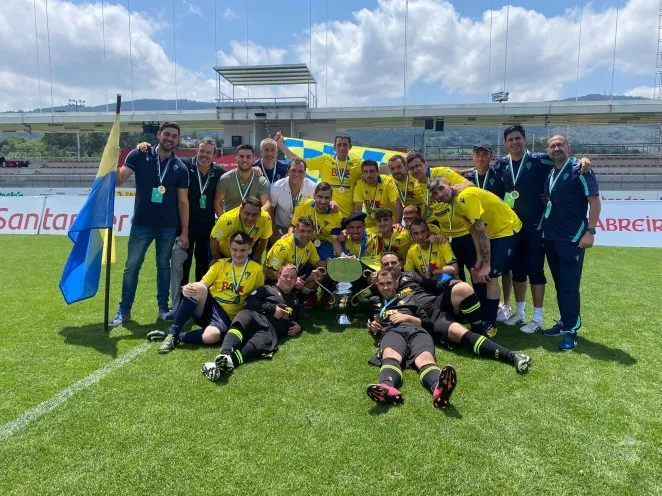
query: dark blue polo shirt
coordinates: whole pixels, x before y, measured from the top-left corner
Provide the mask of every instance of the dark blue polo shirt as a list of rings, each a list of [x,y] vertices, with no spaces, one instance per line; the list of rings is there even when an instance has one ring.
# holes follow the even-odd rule
[[[159,187],[159,181],[157,169],[157,158],[156,147],[151,147],[145,153],[136,149],[132,150],[125,159],[125,165],[134,171],[136,186],[136,194],[132,224],[143,227],[160,228],[177,228],[179,224],[179,215],[177,195],[178,188],[189,188],[189,177],[187,169],[184,165],[174,154],[167,160],[161,162],[161,175],[167,169],[162,184],[166,189],[161,203],[152,203],[152,196],[153,188]]]
[[[488,191],[491,192],[502,199],[504,198],[505,190],[501,174],[496,171],[491,164],[488,171],[485,175],[476,174],[476,168],[474,171],[466,173],[464,176],[467,180]],[[476,182],[476,175],[478,178],[479,183]],[[487,184],[485,182],[487,178]]]
[[[541,198],[543,194],[545,181],[549,174],[550,169],[554,167],[554,164],[546,153],[527,153],[525,157],[524,169],[517,175],[522,161],[513,161],[513,174],[510,171],[509,158],[505,157],[496,160],[494,167],[501,177],[504,185],[505,192],[510,192],[516,189],[520,197],[515,201],[514,210],[523,223],[523,229],[536,230],[544,209],[544,204]],[[517,180],[516,188],[513,184],[513,175]]]
[[[559,177],[552,190],[550,199],[552,206],[549,217],[542,221],[544,236],[545,240],[578,242],[587,229],[588,196],[597,196],[599,192],[596,176],[591,169],[583,175],[579,173],[580,165],[577,159],[572,158],[572,162],[562,170],[556,168],[551,171],[545,183],[544,194],[549,196],[551,181]]]
[[[189,232],[202,232],[211,231],[215,223],[215,213],[213,205],[214,197],[219,179],[226,172],[222,167],[213,163],[206,175],[198,175],[197,162],[197,157],[181,158],[182,163],[186,166],[189,174],[189,188],[188,192],[189,204]],[[202,186],[206,199],[206,205],[203,210],[200,205],[201,192],[200,183]]]
[[[262,160],[258,159],[253,165],[258,167],[262,170],[270,185],[270,186],[278,180],[287,177],[288,173],[288,165],[278,159],[274,168],[270,170],[262,167]]]

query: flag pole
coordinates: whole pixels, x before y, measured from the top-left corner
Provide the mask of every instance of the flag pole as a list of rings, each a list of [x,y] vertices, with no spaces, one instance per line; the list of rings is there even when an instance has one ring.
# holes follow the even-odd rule
[[[110,286],[111,274],[112,252],[112,248],[114,240],[113,237],[113,226],[111,222],[111,227],[107,229],[107,238],[105,258],[106,262],[105,289],[104,302],[104,332],[109,333],[109,308]],[[116,105],[116,115],[120,114],[121,102],[121,94],[117,94]]]

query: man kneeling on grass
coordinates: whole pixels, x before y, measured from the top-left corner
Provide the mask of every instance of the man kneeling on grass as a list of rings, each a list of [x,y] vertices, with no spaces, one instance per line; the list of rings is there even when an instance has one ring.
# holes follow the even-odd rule
[[[260,287],[248,296],[244,310],[240,311],[233,320],[228,331],[223,340],[220,353],[213,361],[204,363],[201,370],[202,374],[211,381],[218,381],[222,375],[229,374],[246,360],[257,358],[270,358],[277,349],[279,338],[296,335],[301,331],[300,320],[300,307],[298,291],[294,288],[297,282],[297,268],[292,264],[286,264],[279,270],[276,285],[268,285]]]
[[[376,312],[368,322],[368,328],[372,333],[380,335],[380,347],[381,366],[379,376],[379,383],[368,385],[367,394],[374,402],[395,405],[403,403],[402,393],[397,389],[402,382],[402,364],[417,369],[422,384],[432,391],[434,408],[445,408],[449,403],[449,398],[457,383],[456,371],[452,366],[446,365],[440,370],[435,361],[435,349],[432,337],[422,326],[425,316],[416,299],[410,293],[399,297],[397,293],[397,282],[394,272],[390,270],[379,270],[374,277],[380,296],[372,298]]]
[[[147,333],[147,339],[153,341],[164,340],[158,349],[158,353],[167,353],[173,350],[179,342],[198,344],[214,344],[219,342],[228,329],[232,319],[243,309],[247,296],[258,288],[264,285],[264,275],[262,266],[248,258],[251,248],[251,240],[249,235],[243,232],[236,232],[231,238],[230,248],[231,258],[222,258],[212,265],[201,281],[183,286],[182,289],[183,297],[176,311],[173,323],[167,332],[158,330]],[[201,329],[182,334],[182,329],[191,318]]]

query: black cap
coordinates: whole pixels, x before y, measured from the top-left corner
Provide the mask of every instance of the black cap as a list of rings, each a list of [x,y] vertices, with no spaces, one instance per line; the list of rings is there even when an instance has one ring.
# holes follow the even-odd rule
[[[357,220],[359,220],[365,223],[365,220],[367,216],[367,214],[363,212],[352,212],[347,218],[343,220],[342,225],[342,229],[346,228],[350,221],[351,222]]]
[[[482,143],[479,144],[473,147],[473,151],[480,150],[485,150],[489,152],[490,153],[492,153],[492,149],[490,144]]]

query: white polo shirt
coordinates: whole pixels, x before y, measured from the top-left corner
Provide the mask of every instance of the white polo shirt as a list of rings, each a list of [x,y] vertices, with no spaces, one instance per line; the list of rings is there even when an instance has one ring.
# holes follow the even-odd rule
[[[274,217],[275,223],[277,227],[283,229],[285,233],[290,226],[295,205],[300,201],[313,198],[316,183],[305,177],[299,193],[299,199],[293,199],[290,187],[289,178],[285,177],[275,182],[271,187],[271,205],[275,208]]]

